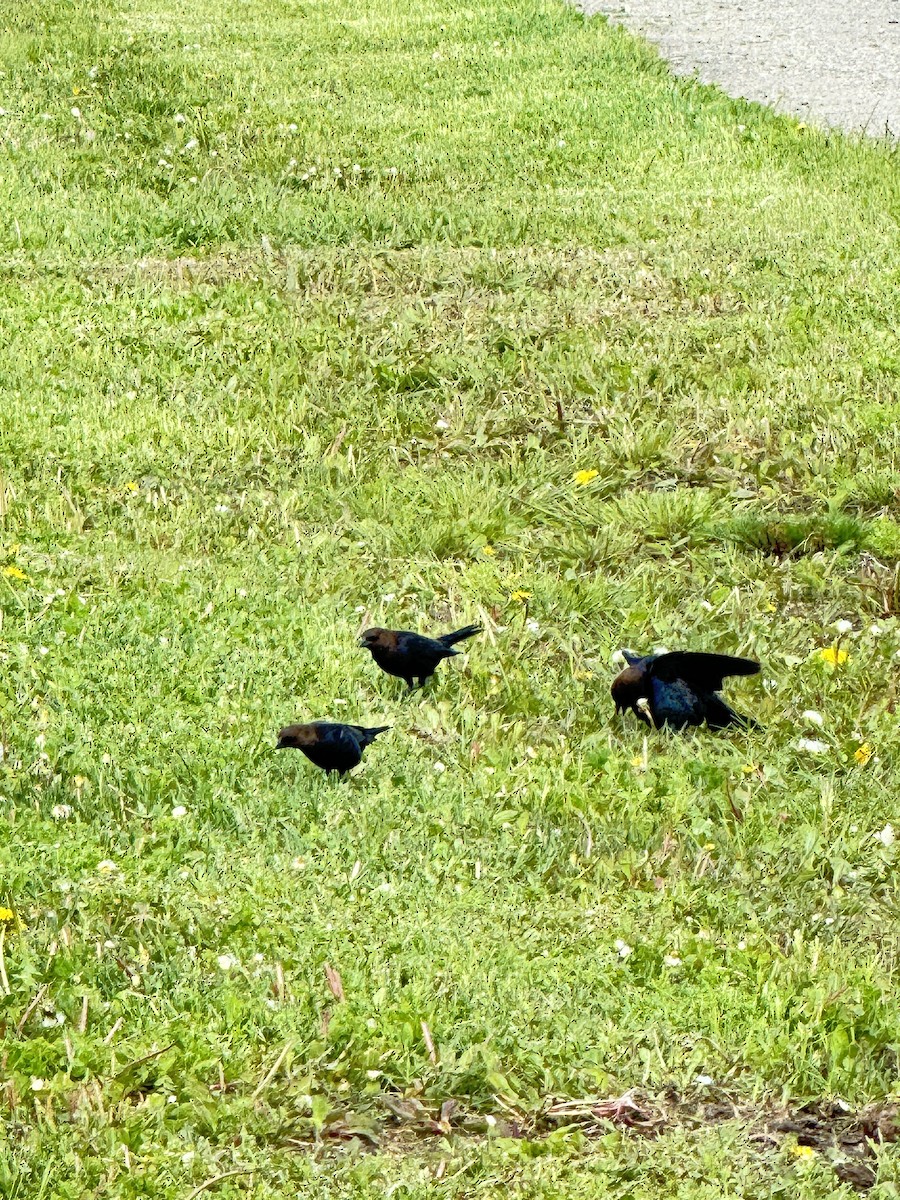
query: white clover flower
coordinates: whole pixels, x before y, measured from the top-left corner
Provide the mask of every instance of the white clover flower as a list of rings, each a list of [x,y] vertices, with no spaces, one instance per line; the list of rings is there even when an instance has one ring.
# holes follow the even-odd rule
[[[884,635],[885,631],[883,627],[877,624],[873,624],[868,631],[870,636],[878,638]]]
[[[219,514],[226,514],[231,511],[230,507],[226,504],[220,503],[215,506],[215,512]]]
[[[77,119],[81,119],[81,111],[77,106],[73,106],[70,111],[72,116]]]
[[[895,833],[891,824],[887,823],[884,828],[873,835],[875,839],[879,841],[883,846],[887,848],[893,845],[895,840]]]
[[[222,954],[217,957],[217,963],[220,969],[224,972],[230,971],[235,964],[235,959],[231,956],[227,954]]]
[[[703,1087],[710,1087],[714,1082],[713,1078],[704,1074],[700,1074],[695,1077],[695,1083]]]
[[[186,816],[188,811],[184,805],[178,805],[172,808],[171,813],[172,818],[178,820]]]
[[[187,119],[185,115],[181,113],[176,113],[173,118],[175,124],[181,125],[185,124]]]
[[[834,628],[839,635],[844,635],[852,632],[853,628],[852,622],[842,618],[834,623]]]
[[[440,761],[436,761],[433,765],[433,771],[437,774],[441,774],[445,772],[447,768],[445,764]]]
[[[622,939],[616,939],[614,945],[619,957],[624,960],[632,954],[633,948]]]
[[[814,710],[805,710],[801,715],[802,719],[821,728],[824,724],[824,719],[821,713]]]
[[[31,1076],[31,1089],[36,1092],[44,1090],[48,1087],[47,1081],[41,1077]]]
[[[663,962],[666,967],[676,967],[682,965],[682,959],[677,955],[673,954],[669,954],[664,957]]]
[[[102,873],[108,874],[118,872],[119,868],[113,860],[107,859],[100,861],[97,865],[97,870]]]
[[[814,739],[800,738],[796,743],[796,748],[801,751],[805,751],[814,754],[822,754],[827,752],[830,748],[827,743]]]
[[[541,631],[539,622],[533,618],[529,618],[525,624],[526,630],[533,635],[538,635]]]
[[[52,807],[51,814],[53,819],[58,821],[67,819],[71,817],[73,811],[71,806],[67,804],[58,804]]]
[[[448,429],[450,427],[449,422],[442,418],[435,421],[435,429],[444,430]]]

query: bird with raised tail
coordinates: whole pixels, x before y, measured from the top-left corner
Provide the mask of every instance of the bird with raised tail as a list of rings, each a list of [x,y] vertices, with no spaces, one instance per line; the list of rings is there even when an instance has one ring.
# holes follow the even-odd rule
[[[365,630],[360,637],[359,646],[369,650],[377,665],[388,674],[402,678],[412,690],[417,684],[422,687],[433,674],[438,664],[444,659],[458,655],[459,651],[453,649],[455,644],[480,632],[481,626],[469,625],[434,639],[414,632],[389,630],[377,627]]]

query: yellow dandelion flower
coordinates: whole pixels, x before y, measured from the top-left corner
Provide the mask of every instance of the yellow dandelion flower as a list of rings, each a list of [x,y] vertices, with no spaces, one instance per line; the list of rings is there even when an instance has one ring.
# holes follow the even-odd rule
[[[583,469],[576,472],[573,477],[573,480],[577,486],[584,486],[588,484],[598,477],[599,471],[595,469]]]
[[[0,921],[5,923],[15,921],[15,913],[7,907],[0,907]]]
[[[137,492],[139,489],[139,484],[134,481],[130,481],[125,484],[126,490],[132,492]]]
[[[492,545],[486,544],[481,548],[481,552],[485,555],[489,557],[496,555],[496,550]]]
[[[748,775],[752,774],[758,770],[757,764],[752,763],[748,763],[743,765],[741,769],[744,775]]]
[[[531,598],[532,593],[522,590],[516,590],[509,594],[509,600],[513,602],[524,602]]]
[[[835,646],[831,646],[823,648],[819,652],[819,656],[827,663],[834,666],[843,664],[849,659],[849,652],[845,649]]]
[[[873,746],[867,742],[858,747],[854,754],[855,761],[861,766],[866,766],[873,756],[874,751]]]
[[[815,1153],[814,1149],[812,1147],[805,1145],[796,1145],[791,1149],[796,1158],[809,1159],[814,1157]]]
[[[14,565],[9,565],[2,568],[2,574],[8,578],[23,581],[27,581],[28,577],[20,568]]]

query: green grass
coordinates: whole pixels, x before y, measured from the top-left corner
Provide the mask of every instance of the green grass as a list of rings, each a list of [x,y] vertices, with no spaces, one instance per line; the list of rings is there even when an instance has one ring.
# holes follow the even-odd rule
[[[12,1197],[178,1197],[230,1170],[210,1195],[412,1196],[849,1197],[827,1158],[754,1142],[746,1122],[669,1130],[656,1142],[574,1132],[517,1141],[484,1117],[535,1121],[549,1097],[704,1094],[698,1074],[740,1106],[837,1098],[854,1107],[891,1100],[898,1088],[897,848],[872,836],[900,817],[896,720],[900,544],[900,168],[894,148],[822,134],[670,75],[646,47],[557,3],[244,3],[85,5],[2,6],[0,222],[0,904],[14,911],[3,944],[0,1188]],[[729,735],[651,736],[611,712],[612,651],[662,643],[759,655],[764,677],[728,689],[763,728]],[[474,619],[488,630],[412,700],[354,645],[364,623],[439,630]],[[343,785],[272,749],[280,724],[322,715],[393,726]],[[401,1091],[467,1115],[442,1142],[395,1139],[377,1094]],[[876,1159],[878,1200],[898,1195],[900,1164],[889,1148]],[[332,1150],[338,1128],[366,1130],[380,1151]],[[847,618],[842,666],[821,660]],[[341,973],[343,1002],[327,989],[325,963]]]

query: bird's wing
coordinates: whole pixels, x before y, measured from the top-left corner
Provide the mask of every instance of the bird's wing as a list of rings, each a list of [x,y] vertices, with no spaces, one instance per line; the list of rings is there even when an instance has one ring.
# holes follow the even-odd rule
[[[715,692],[722,688],[724,678],[731,675],[749,676],[760,672],[760,664],[752,660],[726,655],[684,651],[675,651],[656,657],[647,667],[653,677],[664,682],[681,681],[700,692]]]
[[[416,633],[411,632],[401,634],[398,640],[398,649],[408,654],[430,661],[436,662],[445,657],[454,656],[460,652],[451,649],[438,640]]]
[[[681,679],[665,680],[655,677],[650,678],[650,711],[656,726],[670,725],[676,728],[681,728],[686,725],[697,725],[702,723],[706,714],[706,705],[704,699],[687,683]]]

